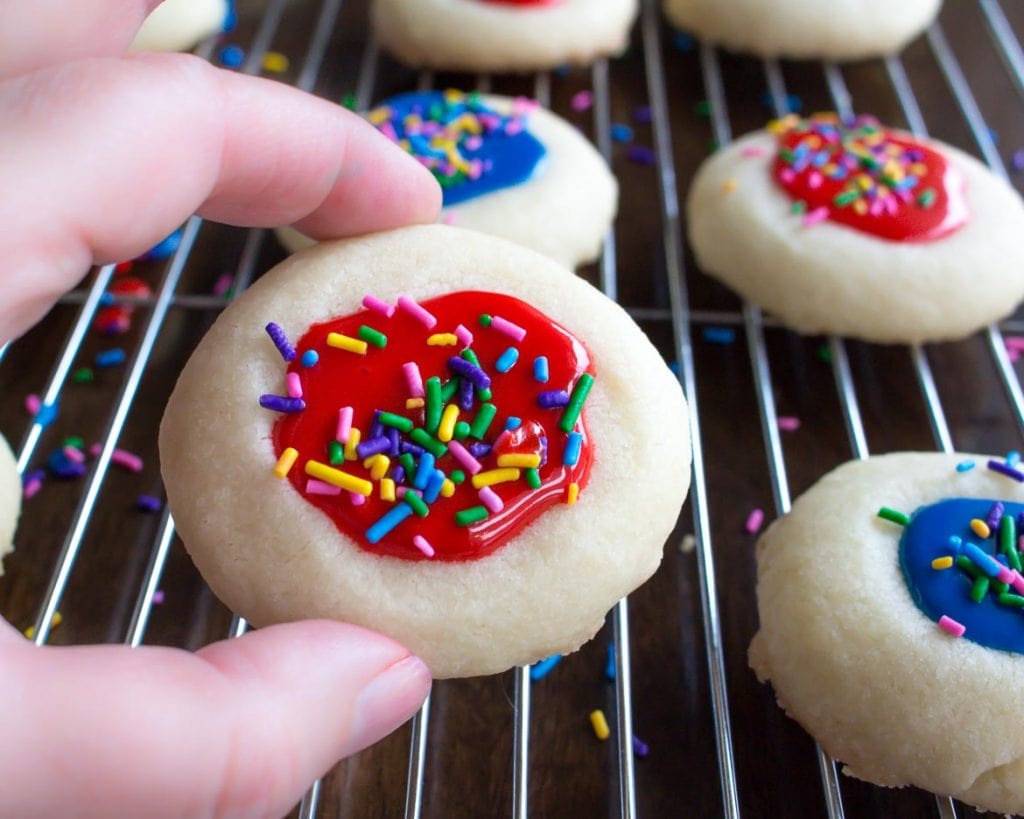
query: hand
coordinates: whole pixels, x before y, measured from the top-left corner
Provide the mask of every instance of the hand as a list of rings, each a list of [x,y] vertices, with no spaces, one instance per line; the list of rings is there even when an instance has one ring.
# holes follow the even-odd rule
[[[314,238],[355,234],[436,218],[441,193],[429,174],[357,117],[336,106],[272,82],[220,71],[189,55],[122,55],[154,0],[98,0],[81,6],[60,0],[0,0],[0,121],[4,122],[0,164],[0,339],[17,337],[36,321],[94,264],[133,258],[179,226],[192,212],[233,224],[260,226],[294,223]],[[0,816],[277,817],[288,810],[312,781],[339,760],[390,732],[417,709],[431,685],[426,666],[393,641],[356,627],[318,621],[271,627],[191,653],[172,649],[104,646],[37,648],[0,620],[0,660],[5,682],[2,717]]]

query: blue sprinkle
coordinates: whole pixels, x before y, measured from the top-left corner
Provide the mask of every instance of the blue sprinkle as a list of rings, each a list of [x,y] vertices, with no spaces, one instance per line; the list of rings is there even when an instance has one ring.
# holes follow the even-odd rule
[[[413,513],[413,508],[404,502],[396,505],[370,527],[364,535],[372,545],[378,542]]]
[[[445,472],[436,468],[430,477],[423,494],[423,500],[427,503],[432,503],[437,500],[446,477]]]
[[[668,366],[671,372],[678,377],[680,373],[680,367],[678,361],[672,360],[674,361],[669,362]]]
[[[778,113],[783,114],[794,113],[798,113],[804,108],[803,100],[798,96],[794,94],[788,94],[785,99],[785,110]],[[764,106],[770,110],[774,110],[774,97],[768,92],[764,92],[761,97],[761,101]]]
[[[538,681],[544,678],[562,659],[562,655],[556,654],[533,665],[530,670],[530,676],[532,681]]]
[[[547,356],[539,356],[534,361],[534,380],[540,383],[546,383],[549,378],[549,366]]]
[[[569,75],[571,71],[571,66],[567,64],[562,64],[564,65],[557,66],[553,71],[554,74],[559,77],[565,77]]]
[[[505,424],[505,429],[510,431],[517,429],[521,426],[521,418],[514,416],[509,416]]]
[[[1021,454],[1017,451],[1011,451],[1007,453],[1005,460],[1008,465],[1013,466],[1017,466],[1021,459]]]
[[[182,230],[178,229],[172,233],[140,257],[144,261],[161,261],[171,256],[178,248],[181,240]]]
[[[991,577],[997,576],[1000,572],[1000,564],[978,546],[972,542],[968,542],[963,545],[963,550],[967,557],[983,572]]]
[[[958,554],[962,551],[962,539],[958,536],[954,535],[950,536],[947,542],[948,547],[954,552]]]
[[[605,677],[610,681],[614,681],[616,677],[616,667],[614,642],[609,642],[607,650],[607,658],[604,673]]]
[[[975,466],[975,462],[972,460],[966,460],[957,464],[956,468],[957,472],[963,473],[972,470]]]
[[[85,474],[87,468],[85,464],[79,464],[72,461],[65,456],[62,451],[58,450],[51,454],[47,461],[46,467],[54,477],[68,480],[78,478]]]
[[[113,294],[108,292],[104,292],[100,297],[99,302],[101,306],[108,306],[114,304],[115,300]]]
[[[519,350],[514,347],[509,347],[501,354],[496,363],[495,367],[498,372],[505,373],[512,369],[519,357]]]
[[[726,327],[708,327],[703,329],[702,336],[704,340],[714,344],[725,345],[729,345],[735,342],[736,337],[736,333],[734,329]]]
[[[582,434],[578,432],[573,432],[569,434],[563,458],[563,465],[571,467],[576,466],[580,458],[582,443]]]
[[[673,46],[679,50],[685,52],[689,52],[695,49],[695,39],[689,34],[682,32],[674,32],[672,40]]]
[[[98,353],[95,358],[95,366],[101,368],[113,367],[124,363],[126,356],[125,351],[121,348],[114,348]]]
[[[435,467],[435,457],[430,452],[424,452],[420,457],[416,474],[412,485],[417,489],[425,490],[433,474]]]
[[[616,142],[623,143],[633,142],[634,134],[633,130],[629,125],[622,123],[616,123],[611,126],[610,133],[612,140]]]
[[[240,46],[234,45],[228,45],[221,49],[218,56],[220,63],[226,67],[231,68],[238,68],[244,63],[245,57],[245,52]]]
[[[300,360],[302,365],[305,367],[311,367],[317,364],[319,360],[319,355],[317,351],[313,350],[306,350],[302,355]]]
[[[235,5],[235,0],[228,0],[226,12],[222,28],[222,31],[226,33],[232,31],[237,25],[237,11]]]
[[[140,495],[136,501],[136,508],[141,511],[149,513],[159,512],[162,507],[162,501],[156,497],[148,495]]]
[[[58,413],[58,408],[56,404],[42,404],[33,421],[44,428],[49,426],[57,417]]]
[[[1000,137],[997,131],[991,128],[988,128],[988,133],[991,140],[994,144],[999,145]]]

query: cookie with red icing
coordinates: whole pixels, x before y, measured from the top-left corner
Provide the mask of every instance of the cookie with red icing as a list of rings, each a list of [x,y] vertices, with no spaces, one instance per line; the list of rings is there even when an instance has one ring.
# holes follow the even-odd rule
[[[169,402],[160,434],[162,468],[176,525],[198,568],[222,601],[257,625],[313,617],[330,617],[374,628],[396,638],[425,659],[438,678],[490,673],[576,648],[596,632],[610,607],[655,571],[689,483],[686,407],[678,384],[646,337],[618,306],[547,259],[507,242],[449,227],[432,225],[317,246],[292,257],[260,280],[221,316],[188,363]]]
[[[690,192],[687,206],[690,238],[701,268],[800,332],[841,334],[878,342],[922,342],[962,337],[1012,312],[1024,294],[1024,251],[1018,237],[1024,232],[1024,207],[1018,194],[977,160],[948,145],[892,129],[865,115],[844,122],[834,114],[817,114],[809,118],[787,117],[718,151],[701,165]]]
[[[382,45],[403,62],[414,67],[447,70],[521,72],[549,69],[566,64],[587,64],[600,57],[613,55],[625,49],[630,28],[637,13],[637,0],[414,0],[375,0],[372,10],[372,23]]]

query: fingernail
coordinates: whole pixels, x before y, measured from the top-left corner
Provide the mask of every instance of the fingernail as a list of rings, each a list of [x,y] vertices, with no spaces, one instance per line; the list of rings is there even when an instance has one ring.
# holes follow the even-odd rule
[[[417,656],[409,656],[385,669],[360,692],[355,705],[353,740],[354,746],[350,753],[372,744],[404,723],[418,710],[430,689],[431,675],[425,664]]]

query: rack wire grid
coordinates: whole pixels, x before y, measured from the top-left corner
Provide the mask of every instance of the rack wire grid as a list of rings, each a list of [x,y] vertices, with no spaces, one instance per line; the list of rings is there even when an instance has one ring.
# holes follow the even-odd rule
[[[271,49],[292,60],[280,80],[363,109],[374,100],[413,87],[466,87],[533,96],[579,125],[613,166],[622,184],[621,211],[598,266],[581,272],[633,314],[677,370],[689,402],[694,454],[692,490],[661,569],[649,583],[614,608],[604,633],[537,682],[524,667],[496,677],[440,682],[411,725],[339,766],[312,787],[296,810],[298,816],[598,816],[958,816],[972,809],[913,789],[885,790],[848,778],[776,704],[746,666],[746,647],[755,629],[753,540],[742,524],[751,508],[764,507],[770,517],[788,512],[791,497],[843,460],[896,449],[1007,451],[1024,436],[1024,395],[1003,335],[1024,330],[1016,317],[958,343],[905,348],[796,336],[697,271],[688,254],[680,205],[693,171],[710,149],[789,110],[872,111],[885,121],[944,139],[978,154],[996,174],[1010,179],[1005,158],[1024,142],[1023,8],[989,1],[947,3],[940,20],[900,55],[852,64],[785,63],[733,56],[674,34],[661,21],[657,0],[645,0],[631,48],[621,59],[528,77],[472,77],[409,72],[383,56],[368,29],[364,0],[256,0],[241,6],[240,26],[229,38],[247,50],[244,73],[259,74]],[[139,492],[162,496],[156,454],[156,426],[177,373],[220,309],[283,254],[267,231],[231,228],[191,217],[171,258],[132,270],[155,285],[153,297],[115,297],[135,311],[131,330],[114,342],[90,330],[116,271],[104,266],[64,299],[38,328],[0,351],[0,424],[17,448],[19,470],[34,469],[71,434],[100,444],[84,478],[73,482],[50,481],[28,501],[0,591],[4,615],[18,626],[34,626],[37,645],[95,642],[153,643],[191,648],[245,632],[246,624],[215,601],[176,540],[172,517],[132,511]],[[99,370],[88,383],[76,376],[100,351],[116,344],[129,351],[123,367]],[[21,402],[30,391],[60,411],[48,427],[27,418]],[[590,731],[586,715],[598,706],[614,716],[611,741],[600,744]],[[138,452],[146,463],[140,474],[125,473],[112,460],[116,447]],[[613,121],[632,123],[634,143],[617,146],[611,138]],[[779,432],[780,412],[803,420],[798,431]],[[592,94],[593,108],[571,104],[581,91]],[[232,285],[226,296],[213,293],[226,274]],[[208,41],[198,52],[210,59],[220,44]]]

